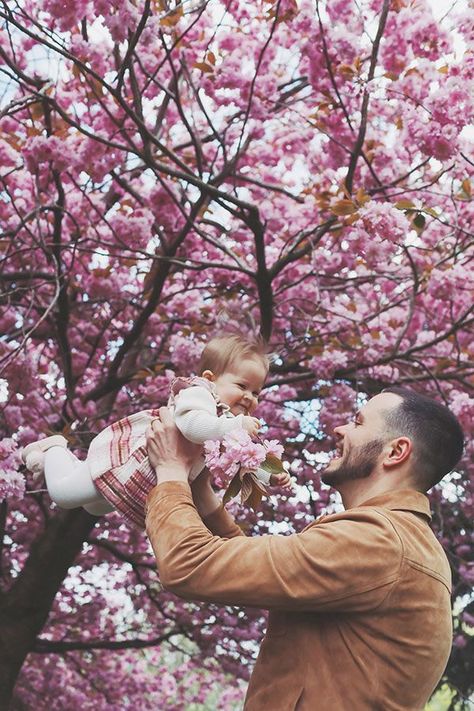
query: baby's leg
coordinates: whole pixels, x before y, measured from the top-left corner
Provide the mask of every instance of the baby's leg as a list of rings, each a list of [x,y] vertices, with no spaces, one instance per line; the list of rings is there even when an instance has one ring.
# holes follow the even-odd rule
[[[110,513],[116,509],[108,502],[103,497],[102,500],[84,505],[84,509],[89,513],[96,516],[101,516],[105,514]]]
[[[104,502],[103,498],[94,485],[87,462],[81,461],[68,450],[61,447],[52,447],[45,452],[44,472],[48,491],[52,500],[60,507],[68,509]]]

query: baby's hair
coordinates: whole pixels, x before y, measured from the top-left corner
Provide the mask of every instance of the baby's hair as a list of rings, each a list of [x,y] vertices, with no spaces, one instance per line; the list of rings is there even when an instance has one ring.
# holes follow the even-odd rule
[[[230,366],[235,362],[244,358],[252,358],[256,357],[260,358],[268,372],[270,362],[267,352],[267,345],[263,338],[259,336],[247,336],[233,333],[231,334],[222,334],[211,339],[202,352],[198,368],[199,376],[205,371],[210,370],[217,376],[227,371]]]

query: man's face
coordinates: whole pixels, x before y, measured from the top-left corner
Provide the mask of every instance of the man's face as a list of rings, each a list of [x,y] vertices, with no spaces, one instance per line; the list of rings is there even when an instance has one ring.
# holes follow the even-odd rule
[[[335,428],[334,432],[337,440],[337,447],[340,453],[337,457],[333,458],[320,477],[325,484],[336,487],[346,481],[365,478],[371,475],[375,468],[388,435],[384,430],[386,412],[400,404],[402,398],[392,393],[383,393],[373,398],[357,412],[352,422]]]

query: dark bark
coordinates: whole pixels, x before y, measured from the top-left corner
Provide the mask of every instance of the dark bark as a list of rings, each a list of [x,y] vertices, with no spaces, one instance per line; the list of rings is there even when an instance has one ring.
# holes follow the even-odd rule
[[[34,648],[36,639],[45,624],[55,597],[69,569],[81,551],[83,543],[97,520],[82,509],[76,509],[72,511],[61,511],[49,520],[43,533],[33,544],[28,558],[22,571],[9,590],[0,594],[0,709],[6,711],[10,706],[15,683],[26,657]]]

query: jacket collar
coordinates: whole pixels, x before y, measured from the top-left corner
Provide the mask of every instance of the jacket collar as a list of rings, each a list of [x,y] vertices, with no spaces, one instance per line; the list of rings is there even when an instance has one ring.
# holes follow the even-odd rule
[[[382,494],[365,501],[356,508],[365,506],[376,507],[377,506],[391,510],[409,511],[415,513],[424,515],[429,520],[431,520],[430,506],[428,497],[424,494],[418,491],[410,489],[403,489]]]

